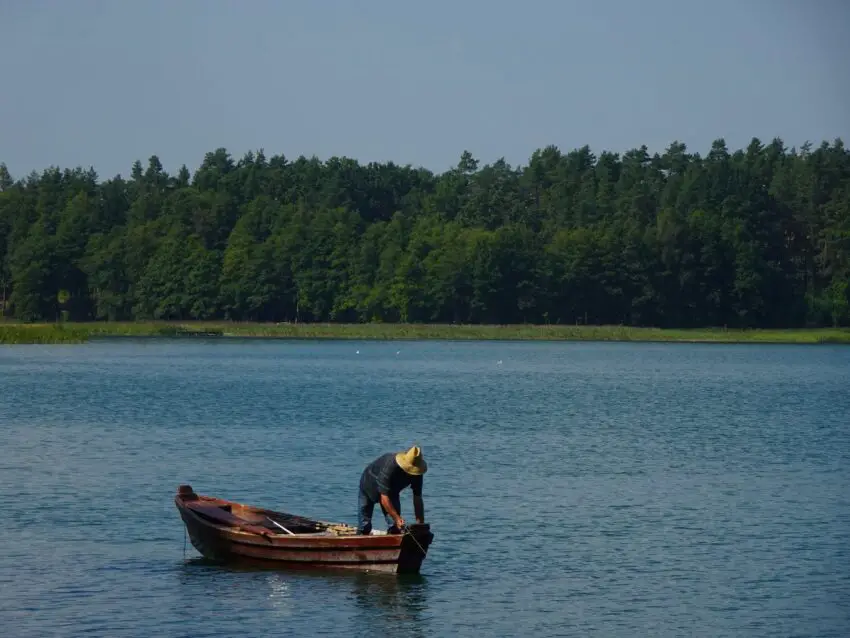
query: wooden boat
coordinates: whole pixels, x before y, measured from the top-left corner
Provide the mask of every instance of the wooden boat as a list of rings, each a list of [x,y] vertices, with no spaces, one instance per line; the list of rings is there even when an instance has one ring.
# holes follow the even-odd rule
[[[373,532],[369,535],[359,535],[354,527],[344,524],[327,522],[247,505],[218,498],[196,494],[190,485],[180,485],[174,500],[185,526],[191,543],[207,559],[219,562],[256,562],[290,568],[319,569],[350,569],[396,573],[418,573],[433,538],[429,524],[415,524],[403,533]]]

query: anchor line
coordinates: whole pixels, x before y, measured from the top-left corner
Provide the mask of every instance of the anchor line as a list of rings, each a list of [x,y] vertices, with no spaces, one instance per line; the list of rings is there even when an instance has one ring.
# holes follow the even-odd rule
[[[414,542],[419,548],[422,551],[423,555],[427,555],[426,551],[424,549],[412,533],[408,530],[406,530],[405,533],[406,536],[410,536]]]

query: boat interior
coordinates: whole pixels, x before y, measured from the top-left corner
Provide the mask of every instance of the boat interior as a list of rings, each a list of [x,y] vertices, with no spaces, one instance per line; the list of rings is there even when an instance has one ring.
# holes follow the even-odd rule
[[[345,524],[324,522],[286,513],[255,507],[208,497],[198,496],[196,500],[185,501],[184,505],[200,516],[214,523],[235,526],[249,526],[266,530],[277,534],[288,535],[356,535],[356,528]]]

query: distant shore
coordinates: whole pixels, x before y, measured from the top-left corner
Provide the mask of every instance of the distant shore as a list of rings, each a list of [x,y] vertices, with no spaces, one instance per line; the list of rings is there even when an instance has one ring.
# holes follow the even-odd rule
[[[151,321],[147,322],[36,323],[32,324],[10,322],[0,323],[0,344],[46,344],[83,343],[95,338],[138,337],[203,337],[300,339],[431,340],[524,340],[719,343],[850,344],[850,328],[737,330],[721,328],[666,329],[619,326],[393,324],[373,323],[369,324],[194,322]]]

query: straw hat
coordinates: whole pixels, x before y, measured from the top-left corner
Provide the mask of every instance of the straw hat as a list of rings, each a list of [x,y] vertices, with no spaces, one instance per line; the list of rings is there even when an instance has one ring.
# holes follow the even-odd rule
[[[407,473],[413,475],[423,475],[427,470],[427,465],[421,454],[421,450],[418,446],[414,446],[405,451],[401,451],[396,454],[395,459],[399,466]]]

